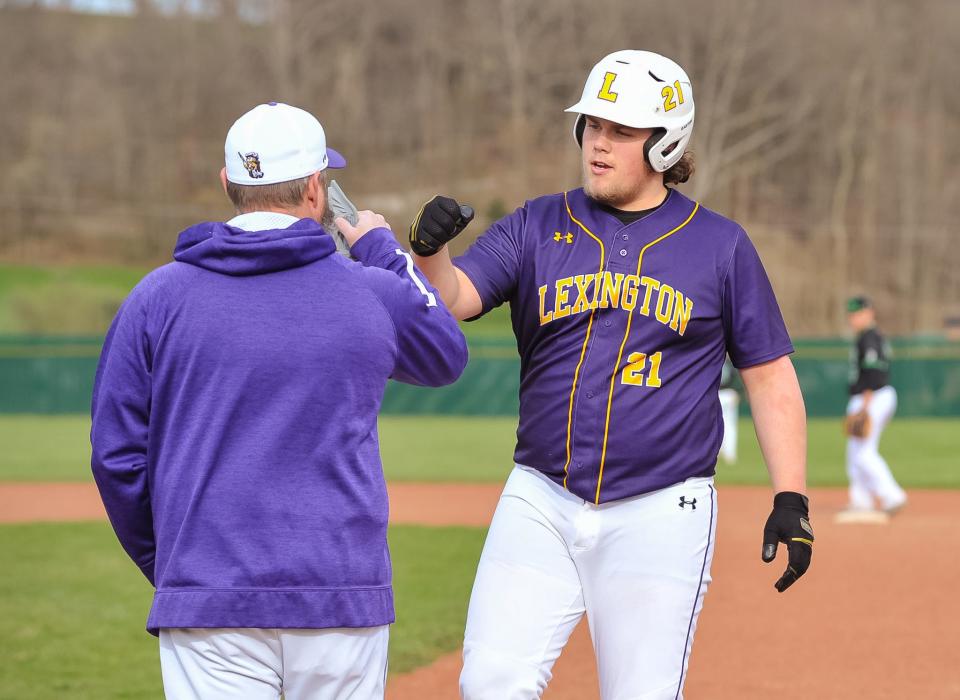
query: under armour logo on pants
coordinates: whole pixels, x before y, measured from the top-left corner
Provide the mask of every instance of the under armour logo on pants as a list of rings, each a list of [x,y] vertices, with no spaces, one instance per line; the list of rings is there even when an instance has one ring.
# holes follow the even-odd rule
[[[679,506],[682,510],[685,505],[691,505],[692,509],[695,510],[696,506],[697,499],[695,498],[689,501],[686,500],[684,496],[680,496],[679,501]]]

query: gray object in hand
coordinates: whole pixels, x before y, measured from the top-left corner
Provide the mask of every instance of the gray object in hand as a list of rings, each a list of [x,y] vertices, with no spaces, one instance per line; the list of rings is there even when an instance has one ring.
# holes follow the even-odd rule
[[[327,189],[329,207],[332,212],[334,217],[341,217],[347,220],[351,225],[356,226],[358,222],[358,211],[356,207],[349,199],[335,180],[331,180]],[[338,252],[348,257],[352,257],[349,251],[349,247],[342,235],[334,226],[333,235],[337,244]]]

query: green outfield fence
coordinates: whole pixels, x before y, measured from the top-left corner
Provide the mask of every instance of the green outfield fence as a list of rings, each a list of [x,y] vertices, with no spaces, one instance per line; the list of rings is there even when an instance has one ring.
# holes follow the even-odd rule
[[[0,413],[41,413],[53,414],[87,412],[102,337],[48,337],[0,336]],[[439,389],[425,389],[391,382],[384,400],[384,414],[517,415],[519,362],[513,338],[479,338],[470,340],[471,358],[463,377],[454,385]],[[899,393],[899,416],[960,416],[960,343],[927,337],[895,339],[892,382]],[[841,339],[798,341],[794,359],[810,416],[836,416],[844,413],[849,344]]]

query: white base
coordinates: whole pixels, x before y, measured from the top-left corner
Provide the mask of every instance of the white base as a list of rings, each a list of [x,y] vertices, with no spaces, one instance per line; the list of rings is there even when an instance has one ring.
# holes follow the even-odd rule
[[[888,514],[882,511],[861,509],[849,509],[838,512],[834,518],[834,522],[838,524],[885,524],[889,523],[890,518]]]

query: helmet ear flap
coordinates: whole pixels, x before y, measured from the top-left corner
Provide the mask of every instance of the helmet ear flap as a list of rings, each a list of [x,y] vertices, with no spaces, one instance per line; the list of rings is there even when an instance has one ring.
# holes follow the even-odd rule
[[[578,116],[574,126],[574,135],[578,145],[582,148],[583,139],[586,123],[586,119],[585,115],[581,114]]]
[[[643,147],[645,160],[646,160],[647,164],[653,167],[649,154],[654,145],[666,134],[666,128],[659,127],[654,129],[645,142]]]

